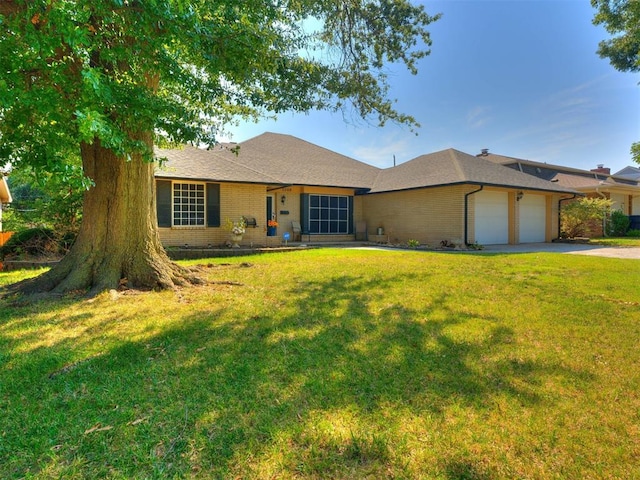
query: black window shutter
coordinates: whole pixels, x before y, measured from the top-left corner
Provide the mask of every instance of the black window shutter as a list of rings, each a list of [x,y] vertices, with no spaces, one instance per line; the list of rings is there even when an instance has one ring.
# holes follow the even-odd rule
[[[349,216],[348,221],[348,234],[352,234],[355,232],[354,225],[354,214],[353,210],[354,206],[354,197],[349,195],[348,200],[348,212]]]
[[[171,203],[172,199],[172,182],[164,180],[156,180],[156,194],[157,216],[158,227],[172,227],[172,221],[171,217],[172,213]]]
[[[300,217],[301,229],[303,234],[309,234],[309,194],[301,194],[300,197],[301,201],[300,212]]]
[[[219,227],[221,223],[220,222],[220,184],[207,183],[206,188],[206,204],[207,222],[207,226],[212,227]]]

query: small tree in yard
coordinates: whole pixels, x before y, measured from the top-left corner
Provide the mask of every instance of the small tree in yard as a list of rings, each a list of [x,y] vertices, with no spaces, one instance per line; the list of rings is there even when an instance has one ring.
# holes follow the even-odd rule
[[[116,287],[125,280],[133,287],[166,288],[196,280],[191,273],[171,262],[160,244],[157,228],[153,171],[153,144],[212,143],[222,126],[239,117],[250,118],[287,111],[334,110],[351,105],[360,117],[417,126],[413,117],[397,112],[388,97],[387,66],[397,62],[416,74],[418,60],[429,54],[430,37],[425,28],[439,16],[429,16],[423,7],[406,0],[203,0],[199,2],[180,0],[122,0],[34,1],[0,0],[0,164],[10,161],[16,170],[24,165],[51,175],[63,174],[68,165],[69,150],[81,157],[83,173],[94,185],[84,193],[82,225],[72,250],[54,269],[19,288],[25,292],[99,291]]]
[[[611,200],[603,198],[589,198],[585,197],[562,206],[560,213],[561,223],[561,236],[565,238],[574,238],[587,236],[591,234],[592,226],[598,222],[601,224],[608,214],[612,204]]]

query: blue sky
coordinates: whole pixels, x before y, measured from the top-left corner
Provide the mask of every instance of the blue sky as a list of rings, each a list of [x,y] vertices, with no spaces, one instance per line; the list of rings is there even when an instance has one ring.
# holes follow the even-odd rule
[[[616,71],[610,64],[595,53],[599,41],[607,37],[605,30],[592,24],[594,12],[588,0],[474,0],[423,1],[430,14],[441,12],[444,17],[429,26],[433,43],[431,54],[420,62],[418,75],[412,76],[398,66],[390,66],[392,88],[390,96],[397,99],[397,110],[413,115],[421,124],[417,136],[406,127],[389,124],[383,128],[337,113],[282,114],[276,119],[230,127],[232,141],[240,142],[267,131],[290,134],[378,167],[392,167],[394,154],[398,164],[426,153],[451,147],[474,155],[485,147],[494,153],[589,170],[602,163],[614,172],[633,164],[629,152],[631,144],[640,139],[640,75]]]

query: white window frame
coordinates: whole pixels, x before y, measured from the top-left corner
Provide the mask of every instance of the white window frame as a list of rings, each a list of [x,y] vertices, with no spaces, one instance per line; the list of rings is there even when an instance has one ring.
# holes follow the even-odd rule
[[[206,228],[207,222],[206,198],[207,190],[206,182],[178,181],[172,181],[171,196],[171,220],[173,228]],[[177,204],[176,189],[177,185],[190,187],[187,189],[188,195],[181,195],[181,202]],[[190,223],[185,224],[181,223],[176,223],[176,219],[180,222],[186,220]],[[201,212],[201,218],[197,216],[199,209]],[[179,212],[181,218],[176,218]],[[181,186],[180,192],[185,191]],[[191,190],[191,186],[196,187]],[[181,207],[178,212],[177,207]],[[191,195],[192,190],[194,195]]]

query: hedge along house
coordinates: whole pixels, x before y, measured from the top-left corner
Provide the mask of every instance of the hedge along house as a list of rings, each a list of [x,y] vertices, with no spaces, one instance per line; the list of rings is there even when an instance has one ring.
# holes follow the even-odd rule
[[[204,246],[225,244],[230,235],[223,227],[227,219],[236,221],[241,217],[251,220],[242,243],[248,245],[279,245],[286,231],[293,240],[321,242],[350,241],[356,238],[356,225],[366,225],[368,239],[403,243],[412,240],[435,246],[441,242],[494,244],[549,241],[558,236],[558,211],[561,199],[573,198],[575,191],[455,150],[448,150],[423,156],[388,169],[377,168],[288,135],[265,133],[236,146],[222,145],[209,150],[188,147],[178,150],[158,150],[156,155],[167,159],[156,171],[158,219],[161,239],[166,246]],[[276,236],[269,237],[267,227],[267,219],[276,219],[279,225]],[[295,237],[297,223],[302,227],[300,238]],[[385,235],[377,235],[381,228]]]
[[[583,170],[493,154],[484,151],[480,156],[497,164],[555,183],[560,186],[573,189],[588,197],[597,197],[610,199],[612,203],[612,209],[618,210],[630,217],[639,218],[640,214],[640,178],[634,178],[630,176],[616,174],[612,175],[609,168],[599,165],[595,169]],[[602,235],[602,228],[599,226],[599,230],[593,233],[597,235]]]

